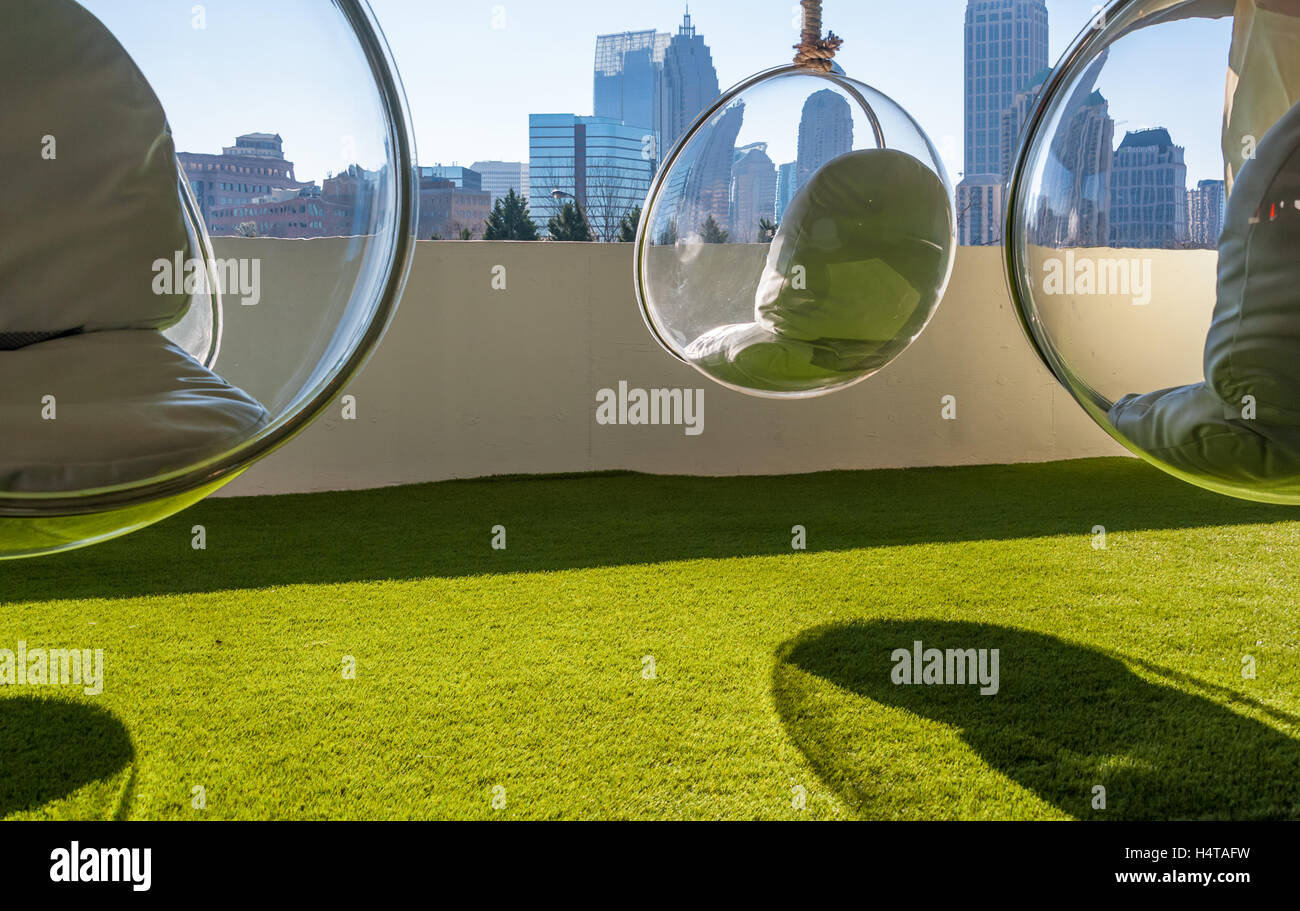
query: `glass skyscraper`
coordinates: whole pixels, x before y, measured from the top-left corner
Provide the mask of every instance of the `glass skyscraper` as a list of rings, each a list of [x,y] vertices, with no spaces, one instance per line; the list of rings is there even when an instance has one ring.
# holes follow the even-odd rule
[[[697,33],[688,11],[683,22],[665,50],[660,68],[656,104],[655,129],[660,161],[700,113],[720,96],[720,87],[709,47]]]
[[[595,56],[593,106],[594,116],[619,121],[627,125],[640,127],[647,132],[654,130],[658,73],[671,36],[650,30],[598,36]]]
[[[532,114],[529,118],[530,161],[529,166],[529,198],[531,215],[544,236],[548,220],[556,215],[565,202],[577,200],[597,240],[616,240],[623,217],[644,203],[653,176],[653,161],[645,152],[645,129],[609,118],[568,114]]]

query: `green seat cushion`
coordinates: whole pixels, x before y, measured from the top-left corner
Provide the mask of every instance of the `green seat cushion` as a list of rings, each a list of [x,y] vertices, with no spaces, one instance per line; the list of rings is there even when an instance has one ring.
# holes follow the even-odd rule
[[[887,149],[853,151],[837,157],[817,171],[795,195],[770,246],[756,294],[754,322],[720,326],[703,335],[687,347],[687,357],[709,373],[728,382],[768,391],[799,391],[873,372],[888,363],[919,334],[936,308],[951,259],[952,213],[945,185],[935,172],[905,152]]]

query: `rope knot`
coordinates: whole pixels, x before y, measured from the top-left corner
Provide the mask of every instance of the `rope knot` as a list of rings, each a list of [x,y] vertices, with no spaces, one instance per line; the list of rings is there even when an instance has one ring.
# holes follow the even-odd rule
[[[821,34],[822,28],[821,0],[801,0],[803,15],[803,24],[800,43],[794,46],[797,52],[794,59],[794,65],[823,72],[831,72],[833,68],[833,59],[837,50],[842,46],[843,40],[830,31],[824,39]]]

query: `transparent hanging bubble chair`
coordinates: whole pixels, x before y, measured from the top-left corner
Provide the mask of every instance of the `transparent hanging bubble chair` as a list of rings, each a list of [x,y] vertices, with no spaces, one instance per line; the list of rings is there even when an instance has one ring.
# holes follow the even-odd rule
[[[1265,0],[1126,0],[1114,3],[1084,30],[1053,71],[1026,126],[1008,189],[1005,246],[1010,287],[1027,335],[1043,361],[1093,419],[1132,452],[1181,479],[1221,493],[1265,502],[1300,503],[1300,64],[1300,3]]]
[[[820,0],[803,0],[804,28],[795,63],[763,72],[726,91],[684,133],[665,157],[650,190],[636,238],[636,292],[651,335],[672,355],[725,386],[761,397],[795,398],[819,395],[855,384],[885,367],[917,338],[935,312],[950,277],[956,238],[951,193],[941,159],[924,131],[900,106],[878,91],[845,75],[832,59],[841,42],[833,33],[822,39]],[[777,172],[774,161],[794,162]]]
[[[360,368],[396,308],[408,270],[416,208],[412,185],[414,154],[404,96],[381,33],[367,3],[350,0],[209,0],[201,5],[103,0],[6,0],[0,8],[0,84],[4,97],[5,206],[0,211],[0,558],[37,555],[107,540],[171,515],[217,489],[308,424]]]

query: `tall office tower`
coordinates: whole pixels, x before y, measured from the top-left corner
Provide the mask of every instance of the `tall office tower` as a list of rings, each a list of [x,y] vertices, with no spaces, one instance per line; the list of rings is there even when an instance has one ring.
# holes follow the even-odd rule
[[[1110,240],[1112,246],[1132,248],[1172,248],[1188,241],[1188,207],[1186,181],[1185,149],[1174,144],[1166,128],[1128,132],[1114,155],[1111,183]]]
[[[968,0],[965,22],[965,150],[964,173],[968,176],[1002,173],[1002,113],[1013,105],[1016,94],[1030,86],[1036,75],[1048,67],[1048,14],[1044,0]]]
[[[1189,240],[1194,245],[1216,250],[1223,230],[1226,210],[1226,183],[1222,180],[1200,180],[1196,187],[1188,192],[1189,224]]]
[[[783,219],[786,209],[793,198],[797,189],[796,176],[797,162],[791,162],[780,165],[778,169],[775,202],[775,218],[778,223]]]
[[[654,129],[659,70],[671,37],[652,30],[597,36],[594,72],[594,116],[621,122],[626,125],[640,127],[648,136]]]
[[[959,236],[965,244],[991,244],[1000,242],[1004,165],[1003,114],[1014,106],[1017,93],[1031,86],[1035,76],[1048,66],[1048,14],[1044,0],[968,0],[965,22],[964,85],[964,177],[957,191]]]
[[[810,95],[803,108],[798,133],[796,172],[797,186],[804,186],[814,173],[835,157],[851,151],[853,147],[854,126],[850,106],[845,98],[833,90],[825,89]]]
[[[571,114],[531,114],[529,118],[530,149],[529,176],[529,211],[544,236],[548,220],[558,214],[564,202],[576,199],[597,239],[606,241],[618,239],[620,221],[630,212],[643,204],[653,175],[653,162],[643,154],[643,128],[628,125],[610,118],[579,116]]]
[[[691,158],[682,160],[682,166],[689,168],[679,200],[677,231],[681,238],[688,238],[699,233],[710,216],[723,230],[730,230],[731,222],[730,196],[736,139],[743,124],[745,104],[737,101],[714,116],[715,125],[702,142],[692,144],[688,154]]]
[[[1108,101],[1096,90],[1069,103],[1061,118],[1061,127],[1057,130],[1042,178],[1042,203],[1030,227],[1034,242],[1046,246],[1104,246],[1109,243],[1115,123],[1109,114]]]
[[[701,112],[720,96],[720,89],[709,47],[697,33],[688,10],[676,35],[672,35],[660,65],[656,105],[655,127],[658,149],[658,159],[662,159]]]
[[[493,203],[507,195],[508,191],[513,190],[521,197],[527,197],[527,164],[518,161],[512,162],[490,160],[474,162],[469,168],[481,175],[483,189],[491,194]]]
[[[760,220],[774,221],[777,177],[776,167],[767,153],[767,143],[756,142],[735,150],[733,159],[730,210],[731,240],[735,242],[752,243],[760,240]]]

